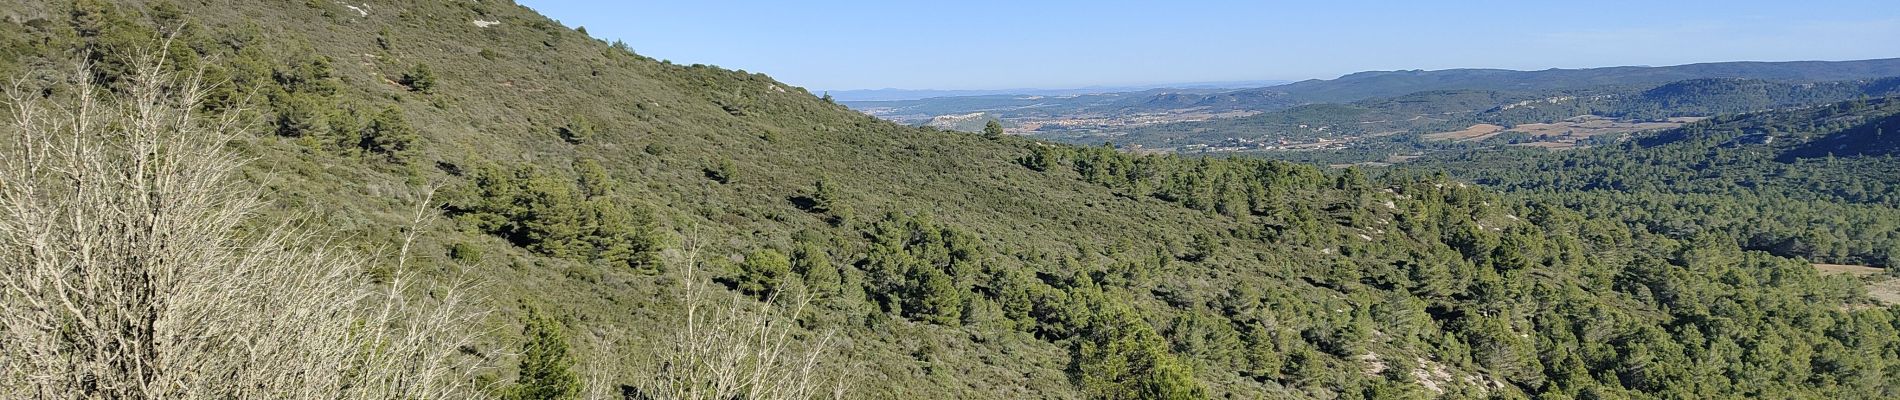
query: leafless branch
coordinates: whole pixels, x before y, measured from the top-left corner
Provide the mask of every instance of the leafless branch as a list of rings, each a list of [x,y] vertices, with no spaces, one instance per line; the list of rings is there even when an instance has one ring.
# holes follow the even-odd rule
[[[381,288],[366,281],[367,256],[311,243],[312,231],[290,223],[265,224],[264,232],[251,231],[263,201],[232,178],[243,161],[224,146],[244,132],[236,110],[205,119],[195,112],[207,93],[197,74],[179,77],[162,64],[162,50],[146,53],[121,93],[101,93],[90,80],[90,67],[80,64],[51,98],[17,80],[5,94],[11,118],[0,147],[0,397],[48,399],[159,399],[244,398],[316,399],[469,398],[480,394],[468,386],[469,363],[456,360],[455,348],[473,342],[466,295],[458,288],[437,289],[431,299],[411,299],[420,291],[407,270],[408,248],[426,218],[406,234],[395,280]]]

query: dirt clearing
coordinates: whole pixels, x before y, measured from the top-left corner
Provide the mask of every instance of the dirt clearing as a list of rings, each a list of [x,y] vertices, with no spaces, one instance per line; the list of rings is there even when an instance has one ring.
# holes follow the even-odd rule
[[[1636,132],[1650,130],[1679,127],[1683,122],[1670,121],[1666,122],[1625,122],[1598,116],[1580,116],[1553,123],[1537,123],[1516,125],[1509,131],[1525,133],[1535,137],[1546,136],[1556,138],[1564,138],[1579,139],[1598,135]]]
[[[1885,275],[1886,270],[1881,268],[1868,266],[1833,264],[1812,264],[1821,275],[1850,275],[1861,279],[1866,284],[1869,296],[1884,304],[1891,305],[1900,304],[1900,279],[1889,275]]]
[[[1479,140],[1493,136],[1505,130],[1502,126],[1490,124],[1477,124],[1469,127],[1463,130],[1450,132],[1435,133],[1424,135],[1425,139],[1436,140],[1449,140],[1456,141]]]

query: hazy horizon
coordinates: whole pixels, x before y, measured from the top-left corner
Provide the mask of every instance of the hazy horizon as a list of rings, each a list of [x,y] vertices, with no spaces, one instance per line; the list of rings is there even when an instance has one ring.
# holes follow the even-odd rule
[[[1358,71],[1475,68],[1531,70],[1743,61],[1859,60],[1900,57],[1900,41],[1839,39],[1900,37],[1900,3],[1854,0],[1789,3],[1772,1],[1600,2],[1587,5],[1484,1],[1451,4],[1323,3],[1192,1],[1157,5],[1128,1],[1019,3],[991,1],[949,3],[873,2],[786,3],[743,1],[720,7],[667,3],[631,3],[590,0],[525,0],[520,3],[606,40],[623,40],[641,54],[685,64],[704,64],[767,73],[789,83],[818,90],[980,90],[1148,85],[1187,82],[1329,79]]]
[[[1059,90],[1149,88],[1173,88],[1177,86],[1261,82],[1277,85],[1299,82],[1309,80],[1332,80],[1356,73],[1373,72],[1471,70],[1480,70],[1484,69],[1526,71],[1559,70],[1575,70],[1628,67],[1667,67],[1701,64],[1762,62],[1767,63],[1790,62],[1843,62],[1894,59],[1900,59],[1900,56],[1886,57],[1835,59],[1744,60],[1732,60],[1710,61],[1676,64],[1651,65],[1647,64],[1623,65],[1566,66],[1542,68],[1505,68],[1477,66],[1454,67],[1426,69],[1422,68],[1357,70],[1330,76],[1289,79],[1267,79],[1200,82],[1177,82],[1110,84],[1096,84],[1077,86],[1009,87],[957,89],[897,87],[829,89],[821,88],[809,88],[815,90],[866,92],[871,91],[998,91],[1021,90]],[[757,72],[769,73],[769,71],[752,71]]]

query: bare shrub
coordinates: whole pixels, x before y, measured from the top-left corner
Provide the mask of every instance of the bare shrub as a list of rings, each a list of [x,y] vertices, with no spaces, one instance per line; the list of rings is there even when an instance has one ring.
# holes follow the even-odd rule
[[[0,397],[50,399],[312,399],[477,398],[455,350],[473,339],[461,330],[473,323],[460,290],[430,287],[432,298],[415,300],[420,289],[400,264],[387,285],[366,282],[367,256],[320,245],[309,229],[287,223],[258,223],[255,213],[263,203],[254,191],[236,184],[233,176],[244,161],[225,147],[243,132],[235,112],[208,119],[194,113],[205,94],[196,75],[170,74],[160,58],[147,55],[119,94],[95,91],[88,66],[80,65],[50,91],[16,82],[6,94],[12,119],[0,138]],[[412,228],[403,245],[403,261],[416,233]],[[430,215],[418,213],[418,225]]]
[[[827,353],[837,350],[832,333],[825,333],[801,350],[793,334],[797,329],[791,319],[779,317],[780,312],[788,311],[792,319],[803,312],[808,302],[802,299],[785,310],[779,310],[772,298],[760,306],[748,298],[730,292],[711,290],[695,274],[699,252],[696,246],[689,243],[681,279],[682,299],[686,307],[684,317],[656,348],[660,360],[642,394],[654,399],[685,400],[713,400],[734,399],[779,400],[840,399],[845,397],[847,386],[846,371],[828,366]]]

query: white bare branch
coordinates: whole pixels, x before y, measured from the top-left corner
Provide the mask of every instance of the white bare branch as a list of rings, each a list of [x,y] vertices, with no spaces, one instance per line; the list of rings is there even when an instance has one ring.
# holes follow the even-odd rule
[[[232,178],[244,161],[225,147],[244,131],[235,111],[206,120],[195,112],[206,93],[196,74],[180,77],[161,64],[163,50],[147,53],[121,94],[96,92],[90,69],[81,64],[52,96],[18,81],[5,93],[11,119],[0,143],[0,397],[48,399],[319,399],[470,398],[479,395],[469,384],[469,365],[455,351],[475,338],[464,330],[474,324],[461,288],[429,288],[434,296],[422,299],[406,263],[409,244],[427,219],[420,216],[406,237],[394,280],[380,288],[366,280],[370,257],[313,243],[311,231],[291,223],[259,224],[255,213],[265,203]]]

